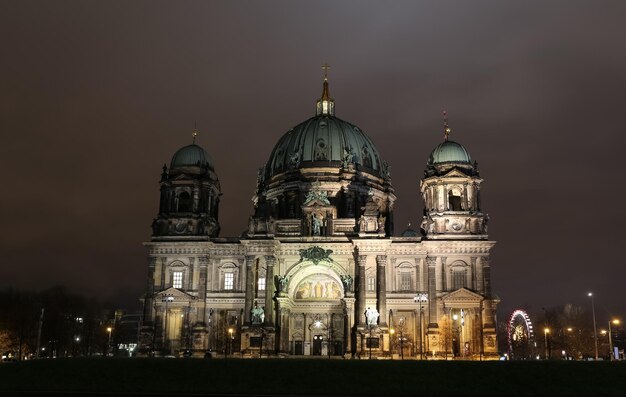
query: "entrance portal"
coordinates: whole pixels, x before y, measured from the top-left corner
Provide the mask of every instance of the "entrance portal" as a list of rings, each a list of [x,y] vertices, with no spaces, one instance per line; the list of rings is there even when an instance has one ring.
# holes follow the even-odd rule
[[[320,335],[315,335],[313,338],[313,346],[312,355],[321,355],[322,353],[322,343],[323,337]]]
[[[297,355],[304,355],[304,346],[303,341],[295,341],[294,344],[294,354]]]

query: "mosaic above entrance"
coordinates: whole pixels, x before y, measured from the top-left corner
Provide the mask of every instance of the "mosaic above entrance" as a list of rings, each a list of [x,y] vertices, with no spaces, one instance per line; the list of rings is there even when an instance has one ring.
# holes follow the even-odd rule
[[[327,299],[338,299],[343,296],[342,289],[338,282],[326,275],[320,274],[317,274],[309,276],[299,283],[295,291],[295,298],[298,299],[308,300]]]

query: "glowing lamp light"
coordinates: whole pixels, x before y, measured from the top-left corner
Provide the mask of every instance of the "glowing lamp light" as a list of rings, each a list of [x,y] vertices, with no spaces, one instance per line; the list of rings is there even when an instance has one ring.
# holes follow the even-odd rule
[[[549,334],[550,333],[550,329],[549,328],[545,328],[544,331],[545,334]]]
[[[620,320],[616,319],[612,320],[612,322],[614,325],[618,325],[620,324]]]
[[[106,328],[107,332],[111,333],[112,331],[112,327],[108,327]]]
[[[320,328],[321,326],[321,321],[317,320],[314,324],[316,328]]]
[[[601,334],[604,335],[608,334],[607,333],[607,331],[605,330],[601,330]]]
[[[452,317],[454,321],[458,320],[458,315],[454,314]]]
[[[572,327],[568,327],[567,330],[568,332],[572,332],[573,331]]]
[[[395,329],[391,328],[389,331],[389,332],[391,335],[395,334]]]

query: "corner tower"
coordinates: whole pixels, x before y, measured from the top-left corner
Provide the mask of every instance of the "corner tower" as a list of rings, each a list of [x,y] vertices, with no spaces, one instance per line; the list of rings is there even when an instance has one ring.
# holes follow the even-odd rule
[[[420,183],[420,189],[424,202],[424,216],[421,224],[422,234],[429,239],[487,239],[487,229],[488,215],[482,212],[480,196],[480,186],[483,181],[480,177],[477,163],[473,161],[468,151],[459,143],[449,140],[450,128],[447,121],[447,116],[444,111],[444,141],[437,146],[430,154],[425,171],[425,176]]]
[[[218,235],[220,228],[218,220],[219,201],[221,195],[219,181],[215,172],[212,160],[208,153],[196,143],[197,133],[194,129],[192,144],[184,147],[175,152],[171,160],[169,170],[164,164],[160,182],[160,199],[159,212],[152,225],[153,232],[152,241],[173,240],[207,239]]]

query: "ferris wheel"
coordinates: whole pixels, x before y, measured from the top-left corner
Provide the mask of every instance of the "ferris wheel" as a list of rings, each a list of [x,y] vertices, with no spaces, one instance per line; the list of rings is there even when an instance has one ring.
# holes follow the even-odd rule
[[[526,311],[518,309],[513,312],[510,317],[507,330],[508,336],[509,357],[512,359],[521,359],[521,360],[533,358],[534,354],[535,341],[535,337],[532,323]]]

